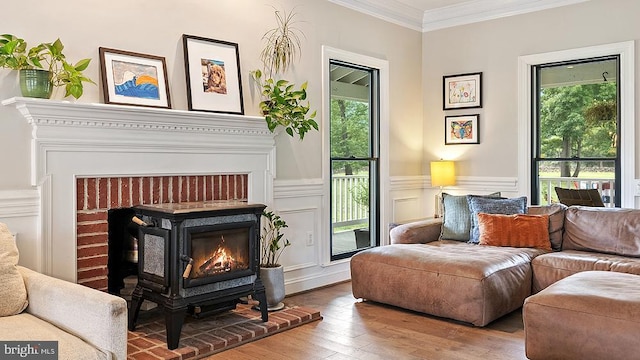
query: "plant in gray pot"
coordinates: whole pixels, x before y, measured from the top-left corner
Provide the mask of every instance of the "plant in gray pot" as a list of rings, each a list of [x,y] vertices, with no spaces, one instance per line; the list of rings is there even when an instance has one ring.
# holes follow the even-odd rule
[[[83,95],[83,82],[95,83],[82,73],[88,66],[91,59],[82,59],[74,65],[68,62],[63,52],[64,46],[59,39],[51,43],[42,43],[28,49],[26,40],[10,34],[2,34],[0,38],[0,68],[6,68],[19,71],[20,84],[22,95],[26,97],[50,98],[54,87],[65,86],[65,97],[72,96],[77,99]]]
[[[264,211],[262,215],[265,219],[265,223],[262,229],[261,240],[261,253],[260,276],[265,287],[268,310],[271,311],[282,309],[284,306],[283,300],[285,296],[284,277],[283,266],[279,263],[279,259],[285,248],[291,245],[290,241],[283,236],[282,229],[288,227],[285,221],[278,215],[270,211]]]
[[[350,189],[353,201],[361,208],[368,213],[369,209],[369,188],[368,184],[362,183],[358,183]],[[356,245],[357,249],[365,248],[371,246],[370,231],[368,227],[354,229],[354,233],[356,241]]]

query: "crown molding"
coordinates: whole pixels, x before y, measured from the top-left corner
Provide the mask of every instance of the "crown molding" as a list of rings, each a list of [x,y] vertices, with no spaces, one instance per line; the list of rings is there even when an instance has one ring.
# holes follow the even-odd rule
[[[328,0],[331,2],[405,27],[422,32],[426,32],[451,27],[522,14],[589,1],[590,0],[471,0],[463,3],[425,11],[406,5],[395,0]]]
[[[351,9],[407,28],[418,31],[422,31],[424,14],[422,10],[406,5],[394,0],[328,0],[328,1]]]
[[[483,0],[473,0],[468,2],[435,9],[425,12],[422,25],[422,31],[427,32],[439,29],[474,23],[501,18],[538,11],[585,2],[590,0]]]

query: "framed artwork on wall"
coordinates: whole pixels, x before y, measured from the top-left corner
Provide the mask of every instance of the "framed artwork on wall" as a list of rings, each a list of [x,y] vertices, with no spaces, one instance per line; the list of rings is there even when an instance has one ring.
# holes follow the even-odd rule
[[[165,58],[156,56],[100,47],[99,52],[101,71],[101,77],[105,103],[110,104],[132,105],[165,108],[171,108],[170,98]]]
[[[471,73],[455,75],[449,75],[443,76],[443,109],[447,110],[465,108],[482,108],[482,72],[477,73]]]
[[[183,43],[188,101],[188,110],[194,110],[233,114],[244,114],[238,44],[230,42],[223,41],[188,35],[183,35]]]
[[[479,114],[475,114],[469,115],[445,116],[445,145],[466,144],[479,144]]]

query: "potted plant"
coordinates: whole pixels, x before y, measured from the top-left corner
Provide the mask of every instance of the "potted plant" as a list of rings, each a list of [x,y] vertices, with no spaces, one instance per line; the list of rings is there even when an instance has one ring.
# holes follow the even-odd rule
[[[95,83],[82,73],[88,66],[91,59],[82,59],[74,65],[68,62],[63,52],[64,46],[59,39],[51,43],[41,43],[29,49],[25,40],[10,34],[0,35],[0,68],[6,68],[19,71],[22,96],[50,98],[53,87],[65,86],[65,97],[72,96],[77,99],[83,95],[83,82]]]
[[[306,133],[312,129],[318,130],[318,125],[314,118],[316,115],[316,110],[309,114],[310,106],[308,101],[304,102],[307,98],[307,82],[304,82],[297,90],[295,85],[284,79],[276,80],[269,78],[263,81],[261,70],[256,70],[252,72],[253,77],[261,88],[261,93],[265,100],[260,102],[260,108],[265,116],[265,120],[270,131],[274,132],[277,127],[281,126],[285,129],[286,133],[293,137],[296,133],[302,141]]]
[[[369,207],[369,189],[368,184],[360,183],[350,189],[352,196],[354,202],[362,207],[368,211]],[[364,228],[360,228],[354,229],[354,233],[356,242],[357,249],[365,248],[371,246],[370,231],[368,227]]]
[[[278,126],[282,126],[288,134],[293,137],[295,133],[300,140],[304,139],[305,134],[312,129],[318,130],[318,124],[314,119],[317,111],[310,112],[310,106],[307,100],[307,81],[298,87],[289,81],[277,76],[287,71],[295,58],[299,57],[301,50],[300,37],[304,34],[294,26],[296,13],[274,10],[277,23],[276,27],[267,31],[262,38],[266,43],[260,55],[265,71],[255,70],[251,72],[252,77],[260,88],[260,92],[263,98],[259,105],[265,117],[269,130],[273,133]]]
[[[291,245],[290,241],[283,236],[282,229],[289,227],[284,220],[278,215],[270,211],[264,211],[262,215],[265,219],[265,224],[262,229],[261,240],[261,253],[260,276],[265,287],[267,302],[267,306],[270,311],[278,310],[284,307],[282,301],[285,297],[284,278],[283,266],[279,263],[279,259],[285,248]]]

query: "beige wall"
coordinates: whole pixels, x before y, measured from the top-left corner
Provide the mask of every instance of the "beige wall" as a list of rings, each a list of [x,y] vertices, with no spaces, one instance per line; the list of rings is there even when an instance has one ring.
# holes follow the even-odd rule
[[[463,176],[496,177],[517,177],[518,173],[518,112],[518,76],[517,69],[519,56],[640,39],[640,31],[636,15],[640,12],[640,2],[633,0],[593,0],[588,2],[548,10],[425,33],[423,37],[423,66],[425,130],[424,139],[426,161],[442,157],[459,159],[458,173]],[[483,108],[443,112],[442,107],[442,75],[452,74],[483,71]],[[480,113],[480,145],[470,145],[444,146],[444,115]],[[635,73],[636,79],[622,79],[636,82],[640,74],[636,64]],[[636,140],[640,130],[636,120]],[[636,63],[639,58],[636,44]],[[636,104],[638,95],[636,90]]]
[[[1,33],[11,33],[22,37],[32,44],[61,38],[65,45],[67,56],[74,61],[88,57],[93,59],[86,73],[99,84],[98,47],[106,47],[166,57],[173,109],[186,109],[187,105],[181,34],[187,34],[239,43],[245,111],[246,115],[258,115],[257,99],[249,81],[249,71],[260,66],[261,35],[275,24],[272,5],[280,9],[297,9],[300,28],[305,32],[302,57],[288,77],[298,83],[309,80],[309,96],[313,108],[321,110],[321,46],[325,45],[388,60],[390,65],[391,89],[390,163],[392,175],[420,175],[422,168],[422,133],[421,34],[324,1],[314,0],[295,0],[258,2],[250,0],[231,0],[137,1],[123,0],[95,1],[67,0],[52,5],[42,0],[25,0],[3,4],[3,14],[29,14],[3,17]],[[14,109],[0,106],[0,190],[29,188],[29,146],[30,128]],[[322,177],[322,142],[320,133],[309,133],[302,144],[283,133],[277,136],[277,179],[309,179]],[[16,72],[1,69],[0,74],[0,100],[19,95]],[[101,86],[87,85],[80,102],[102,102]],[[61,93],[53,96],[61,99]]]

